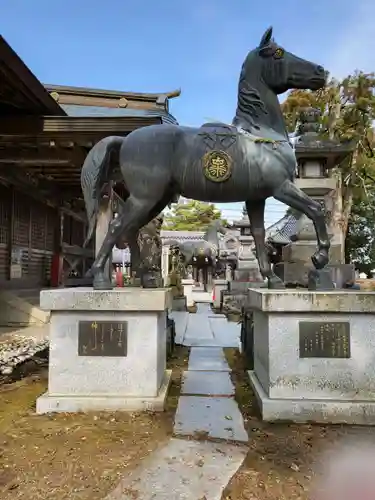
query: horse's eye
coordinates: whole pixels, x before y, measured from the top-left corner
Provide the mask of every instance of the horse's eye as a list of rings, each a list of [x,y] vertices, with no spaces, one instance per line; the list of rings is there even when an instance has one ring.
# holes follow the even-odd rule
[[[279,59],[283,58],[285,53],[284,49],[283,49],[279,47],[279,49],[278,47],[274,53],[274,58]]]

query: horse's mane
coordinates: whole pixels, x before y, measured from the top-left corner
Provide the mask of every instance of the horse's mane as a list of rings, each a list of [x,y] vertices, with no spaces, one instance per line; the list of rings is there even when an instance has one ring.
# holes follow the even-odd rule
[[[239,86],[238,96],[237,111],[237,117],[238,119],[238,114],[246,116],[246,121],[252,126],[257,129],[260,127],[256,124],[257,118],[258,120],[261,114],[268,114],[267,110],[262,99],[261,98],[258,90],[250,85],[247,81],[240,81]]]

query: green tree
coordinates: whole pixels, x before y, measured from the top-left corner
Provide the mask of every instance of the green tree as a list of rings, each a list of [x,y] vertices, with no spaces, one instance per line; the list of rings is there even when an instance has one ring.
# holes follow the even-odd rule
[[[346,261],[355,263],[357,268],[362,272],[369,274],[372,269],[375,268],[375,226],[374,222],[375,200],[375,191],[371,191],[366,198],[353,205],[351,213],[349,218],[348,229],[345,242]]]
[[[292,90],[288,95],[285,101],[281,105],[288,132],[292,133],[295,131],[298,121],[300,113],[303,109],[311,107],[322,109],[319,101],[318,103],[318,96],[316,92],[314,92],[303,90]]]
[[[190,200],[186,203],[178,203],[172,206],[171,212],[165,215],[163,228],[169,230],[201,231],[204,231],[211,222],[215,220],[222,220],[221,211],[216,208],[214,204],[206,203],[194,200]],[[226,220],[222,222],[226,225]]]
[[[349,161],[339,166],[334,173],[342,179],[342,202],[343,210],[341,223],[344,234],[347,232],[350,213],[354,202],[361,201],[375,178],[375,165],[372,157],[373,123],[375,119],[375,73],[366,74],[360,71],[356,71],[342,80],[330,79],[325,88],[316,92],[297,90],[290,92],[287,98],[282,104],[282,109],[289,131],[294,131],[298,122],[299,113],[305,107],[316,107],[322,111],[321,122],[321,135],[332,140],[336,139],[340,141],[353,141],[354,151]]]

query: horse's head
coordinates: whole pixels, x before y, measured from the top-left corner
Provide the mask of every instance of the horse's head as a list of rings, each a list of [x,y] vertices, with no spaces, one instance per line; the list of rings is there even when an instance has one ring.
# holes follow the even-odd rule
[[[217,233],[224,234],[226,234],[225,223],[219,219],[215,219],[217,220],[212,221],[207,228],[206,234],[207,232],[213,231]]]
[[[255,73],[275,94],[280,94],[290,89],[304,89],[317,90],[325,86],[326,74],[323,67],[300,58],[280,47],[272,38],[272,28],[269,28],[264,34],[258,47],[249,53],[243,65],[240,80],[245,83],[254,79]]]

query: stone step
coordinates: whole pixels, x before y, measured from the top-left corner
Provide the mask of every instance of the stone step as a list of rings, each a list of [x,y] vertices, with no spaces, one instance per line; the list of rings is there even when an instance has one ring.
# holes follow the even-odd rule
[[[4,290],[0,291],[0,326],[17,326],[40,325],[49,323],[50,315],[49,311],[43,311],[39,306],[39,301],[40,289],[23,289],[21,290]]]
[[[228,397],[181,396],[180,396],[175,417],[174,432],[175,436],[193,436],[229,440],[244,442],[248,442],[248,435],[244,427],[242,415],[234,398]]]
[[[184,371],[183,376],[181,394],[186,395],[196,395],[213,396],[217,397],[222,396],[226,397],[233,396],[235,392],[234,387],[231,381],[230,374],[227,372],[203,371]]]
[[[189,371],[205,371],[203,372],[212,371],[220,372],[222,371],[227,372],[231,371],[225,357],[223,351],[221,347],[192,347],[190,352],[188,368]]]

